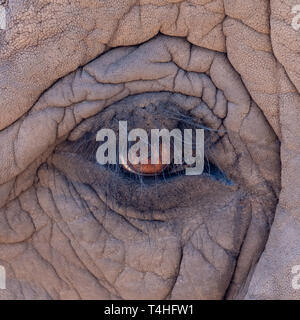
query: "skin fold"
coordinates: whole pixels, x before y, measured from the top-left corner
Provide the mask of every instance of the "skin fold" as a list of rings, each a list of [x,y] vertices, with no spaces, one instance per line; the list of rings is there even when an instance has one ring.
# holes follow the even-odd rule
[[[0,299],[300,299],[300,290],[293,288],[293,266],[300,265],[300,175],[300,129],[300,32],[292,28],[293,6],[300,3],[292,0],[213,0],[155,0],[89,1],[10,0],[3,3],[7,14],[8,29],[0,31],[0,265],[5,266],[7,290],[0,290]],[[177,128],[185,125],[204,126],[209,140],[206,150],[206,160],[209,165],[202,176],[179,175],[157,180],[141,180],[128,178],[122,169],[99,166],[95,161],[96,133],[101,128],[117,129],[119,120],[128,121],[129,128]]]

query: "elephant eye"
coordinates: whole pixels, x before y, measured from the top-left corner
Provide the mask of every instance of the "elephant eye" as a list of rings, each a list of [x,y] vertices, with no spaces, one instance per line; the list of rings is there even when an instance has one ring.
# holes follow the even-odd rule
[[[205,120],[197,118],[198,114],[189,111],[185,105],[187,99],[182,99],[182,105],[177,103],[179,96],[168,93],[158,93],[156,94],[148,94],[147,105],[143,102],[147,94],[130,97],[109,107],[85,122],[70,135],[69,140],[56,149],[77,154],[83,158],[111,172],[112,179],[119,177],[139,183],[164,182],[171,178],[187,175],[187,171],[196,167],[196,162],[187,161],[185,156],[186,146],[190,146],[191,157],[195,159],[200,153],[198,149],[197,130],[204,131],[203,138],[204,151],[203,170],[198,175],[204,174],[208,177],[228,183],[230,181],[220,167],[218,162],[214,161],[211,151],[225,133],[222,129],[213,129]],[[101,163],[96,159],[100,147],[107,153],[103,154],[103,159],[111,152],[102,147],[108,144],[108,136],[103,134],[98,140],[99,133],[102,129],[110,131],[115,137],[111,140],[115,143],[113,151],[115,163],[105,162]],[[144,161],[140,161],[141,151],[138,147],[135,152],[129,153],[133,146],[140,140],[138,135],[136,140],[129,139],[130,133],[135,130],[143,130],[145,135],[143,139],[147,139],[147,149]],[[123,133],[121,123],[126,123],[126,138],[128,150],[125,154],[120,153],[120,138]],[[160,136],[157,141],[157,149],[153,148],[152,131],[161,133],[167,132],[168,138]],[[192,133],[190,142],[186,141],[186,130]],[[156,156],[156,161],[152,161],[152,155]],[[195,104],[200,101],[194,99]]]
[[[174,158],[172,153],[174,150],[174,145],[171,145],[170,148],[162,143],[159,143],[159,151],[157,155],[158,160],[154,163],[152,163],[151,158],[151,154],[149,153],[145,163],[139,163],[137,158],[133,164],[129,160],[125,162],[122,158],[120,165],[121,171],[130,176],[134,176],[135,178],[144,179],[153,177],[166,179],[173,176],[177,176],[185,173],[186,169],[193,166],[184,162],[184,158],[182,164],[178,164],[174,163]],[[170,159],[170,163],[165,163],[163,159],[168,158]],[[151,143],[148,148],[151,149]],[[137,157],[140,156],[138,152]]]
[[[167,165],[164,165],[160,163],[158,164],[152,164],[151,165],[150,160],[148,164],[132,164],[122,165],[124,169],[128,171],[128,172],[132,172],[138,175],[147,176],[152,176],[159,175],[166,169]]]
[[[139,163],[137,159],[133,159],[135,163],[131,163],[130,160],[126,161],[121,161],[120,167],[122,168],[124,172],[135,175],[138,177],[160,177],[167,178],[173,175],[182,173],[187,166],[186,164],[176,165],[172,155],[173,145],[171,145],[171,150],[160,141],[159,148],[157,155],[157,161],[154,163],[152,163],[151,158],[151,153],[148,154],[146,163]],[[170,163],[164,163],[164,158],[166,157],[170,159]],[[151,149],[151,143],[148,148]],[[139,152],[136,157],[140,156]]]
[[[126,164],[124,161],[121,165],[123,169],[127,171],[135,174],[141,176],[155,176],[163,174],[169,167],[170,169],[170,165],[166,164],[163,163],[162,158],[162,154],[164,151],[162,147],[162,144],[160,144],[158,159],[157,163],[151,163],[151,158],[150,154],[147,158],[147,163],[131,163],[129,160]]]

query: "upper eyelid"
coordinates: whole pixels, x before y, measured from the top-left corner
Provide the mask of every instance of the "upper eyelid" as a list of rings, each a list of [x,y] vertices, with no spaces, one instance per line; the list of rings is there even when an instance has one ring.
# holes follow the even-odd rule
[[[64,118],[57,131],[62,136],[84,120],[98,113],[106,107],[131,95],[149,91],[162,91],[175,92],[202,99],[201,113],[203,108],[207,110],[206,114],[210,113],[210,118],[216,118],[211,122],[216,123],[218,117],[225,118],[227,114],[227,101],[233,109],[238,107],[240,114],[247,114],[250,107],[250,99],[240,79],[223,54],[200,48],[196,46],[190,46],[186,40],[161,36],[138,47],[120,48],[114,49],[77,71],[59,81],[42,96],[32,109],[33,113],[53,107],[66,109]],[[156,56],[157,50],[161,51],[160,56]],[[163,70],[161,75],[156,74],[159,70]],[[150,51],[150,56],[144,53]],[[210,78],[206,73],[212,73]],[[220,127],[220,122],[214,129]],[[158,63],[158,70],[154,69]],[[194,113],[199,113],[199,108]],[[232,87],[236,89],[231,91]]]
[[[179,114],[173,112],[171,113],[166,107],[165,116],[175,120],[179,120],[183,123],[187,123],[194,127],[198,125],[196,124],[195,119],[203,120],[203,124],[198,126],[209,131],[218,132],[224,134],[226,130],[222,126],[222,119],[217,117],[211,109],[199,98],[189,97],[179,94],[174,94],[167,92],[159,92],[155,93],[144,93],[139,95],[127,97],[107,108],[104,112],[109,112],[112,119],[117,121],[117,119],[113,117],[117,114],[119,110],[124,111],[124,109],[129,113],[138,108],[142,108],[146,106],[143,102],[147,100],[148,105],[153,104],[160,104],[164,103],[179,107],[178,108]],[[68,141],[75,141],[79,139],[93,128],[99,126],[97,122],[96,116],[87,119],[74,128],[68,137]],[[180,113],[180,109],[184,112],[188,111],[191,116],[184,115],[184,113]],[[220,98],[216,104],[220,104],[223,102],[227,104],[226,100],[222,101]]]
[[[16,176],[28,167],[31,162],[38,157],[57,141],[65,136],[83,120],[96,114],[107,106],[128,96],[138,93],[150,91],[166,91],[182,93],[192,96],[198,96],[204,100],[207,93],[213,82],[223,92],[227,100],[231,103],[230,107],[237,110],[240,124],[250,109],[250,98],[239,77],[229,63],[225,55],[193,46],[183,39],[160,36],[138,47],[113,49],[81,69],[60,80],[40,97],[29,113],[6,130],[0,134],[1,145],[9,150],[14,145],[14,152],[4,155],[10,159],[2,159],[4,163],[8,163],[10,167],[2,166],[0,174],[1,181],[6,182]],[[124,70],[124,63],[126,63],[126,77],[130,82],[116,84],[112,83],[122,75]],[[97,82],[101,74],[105,80],[106,84]],[[14,133],[8,138],[6,131],[8,130]],[[163,73],[161,79],[157,76],[160,69]],[[158,65],[155,74],[152,69],[154,65]],[[201,72],[210,73],[210,78]],[[91,76],[92,69],[97,73]],[[177,66],[182,61],[181,69]],[[106,67],[110,59],[110,67]],[[129,67],[137,64],[135,68]],[[31,144],[34,139],[36,144]],[[23,161],[19,161],[20,155]],[[235,130],[239,130],[238,126]]]
[[[214,52],[194,46],[187,46],[188,42],[182,39],[174,39],[167,37],[160,37],[129,51],[125,48],[118,48],[106,53],[84,67],[58,81],[55,85],[43,94],[32,110],[36,111],[51,107],[76,107],[80,109],[79,104],[86,101],[103,102],[99,108],[98,112],[103,108],[128,96],[144,92],[168,91],[201,98],[210,108],[214,107],[216,87],[223,91],[227,100],[238,105],[244,105],[244,110],[250,102],[249,96],[239,77],[223,54]],[[163,58],[161,62],[153,60],[158,60],[156,48],[160,48],[162,43],[164,44],[161,54]],[[179,65],[179,57],[190,58],[189,65],[183,62]],[[171,45],[177,45],[178,52],[170,53]],[[154,56],[144,54],[147,47],[149,52],[153,52]],[[193,61],[202,61],[198,66]],[[205,73],[211,73],[209,78]],[[233,87],[240,90],[231,90]]]

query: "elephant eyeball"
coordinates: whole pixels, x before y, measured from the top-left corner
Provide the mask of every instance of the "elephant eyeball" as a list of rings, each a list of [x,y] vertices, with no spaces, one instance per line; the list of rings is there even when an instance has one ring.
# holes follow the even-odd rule
[[[139,164],[134,164],[129,161],[127,165],[123,164],[123,168],[129,171],[139,175],[158,175],[162,173],[168,166],[168,164],[163,164],[162,159],[162,155],[164,151],[162,150],[162,146],[160,143],[160,150],[159,159],[158,163],[154,164],[151,163],[151,158],[149,155],[148,159],[148,163],[144,164],[138,163]]]
[[[162,172],[166,167],[168,165],[164,165],[160,163],[159,164],[155,164],[147,163],[149,164],[144,164],[130,165],[130,166],[135,173],[143,175],[156,175],[162,173]]]

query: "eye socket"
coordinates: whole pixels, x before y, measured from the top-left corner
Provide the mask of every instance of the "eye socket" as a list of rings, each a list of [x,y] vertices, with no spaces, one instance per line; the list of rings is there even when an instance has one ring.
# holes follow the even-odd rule
[[[232,186],[231,182],[217,164],[210,150],[221,137],[208,121],[194,115],[188,108],[184,108],[184,104],[178,105],[176,101],[172,101],[172,95],[159,94],[148,96],[136,96],[111,106],[77,128],[77,138],[67,141],[59,146],[53,159],[55,166],[60,170],[67,171],[67,175],[76,181],[90,185],[101,194],[101,199],[113,209],[133,217],[153,218],[154,216],[160,219],[165,217],[169,209],[180,206],[181,207],[189,206],[192,201],[199,201],[206,194],[210,194],[215,187],[224,190]],[[139,141],[134,135],[129,139],[130,130],[137,128],[142,128],[148,136],[148,143],[152,143],[151,129],[158,130],[167,129],[170,134],[170,139],[166,146],[167,152],[171,154],[169,164],[165,164],[160,156],[157,164],[151,164],[148,156],[148,164],[137,164],[131,156],[134,150],[144,150],[136,145]],[[204,129],[206,133],[204,139],[205,156],[203,175],[188,175],[186,169],[195,167],[195,163],[189,166],[184,155],[181,161],[176,161],[174,149],[176,135],[171,133],[174,129],[180,131],[183,155],[185,151],[184,129]],[[108,139],[100,142],[96,139],[98,132],[102,129],[108,128],[114,132],[115,136],[114,142],[116,151],[115,164],[98,164],[96,155],[100,145],[106,144]],[[123,153],[127,159],[122,161],[120,150],[120,134],[125,132],[120,131],[120,121],[127,121],[127,151]],[[196,137],[193,133],[192,144],[192,151],[197,149]],[[163,155],[164,143],[162,138],[159,145],[160,155]],[[76,170],[68,172],[71,160]],[[152,146],[148,144],[148,153]]]

